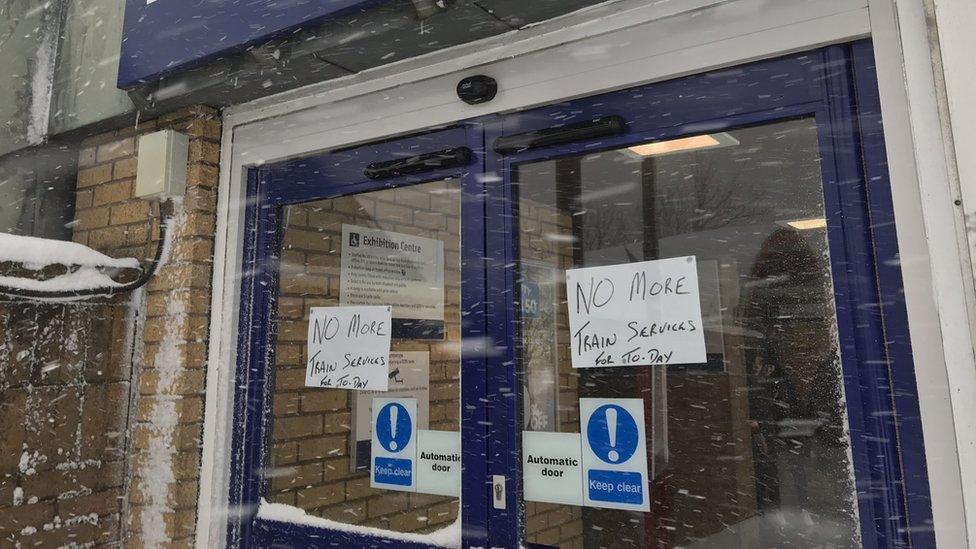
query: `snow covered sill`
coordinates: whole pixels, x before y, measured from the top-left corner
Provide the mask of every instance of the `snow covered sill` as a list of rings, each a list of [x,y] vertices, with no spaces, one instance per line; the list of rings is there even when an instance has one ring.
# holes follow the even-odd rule
[[[112,278],[121,274],[131,279],[133,271],[141,272],[139,261],[133,258],[115,259],[81,244],[72,242],[0,233],[0,295],[25,296],[32,300],[47,301],[74,301],[82,298],[112,295],[114,290],[127,285]]]
[[[262,498],[257,513],[257,518],[264,520],[360,534],[389,540],[428,544],[440,547],[449,547],[456,548],[461,546],[461,529],[460,518],[444,528],[428,534],[398,533],[385,530],[378,528],[347,524],[327,519],[309,515],[303,510],[293,506],[268,502]]]
[[[0,233],[0,262],[9,262],[22,264],[26,269],[39,270],[51,265],[59,265],[89,267],[138,269],[141,264],[134,258],[113,258],[81,244],[72,242]]]
[[[8,276],[0,276],[0,287],[34,291],[57,292],[79,291],[97,288],[111,288],[123,285],[93,267],[82,267],[76,271],[45,279],[37,279]]]

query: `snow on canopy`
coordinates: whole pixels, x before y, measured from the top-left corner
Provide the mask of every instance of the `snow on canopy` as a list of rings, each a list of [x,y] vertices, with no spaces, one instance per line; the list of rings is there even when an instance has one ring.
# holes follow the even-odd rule
[[[79,243],[25,236],[0,233],[0,262],[14,262],[22,264],[26,269],[39,270],[50,265],[60,265],[109,268],[139,268],[139,262],[134,258],[113,258]],[[82,273],[80,271],[52,279],[51,281]],[[89,274],[94,271],[89,269]]]

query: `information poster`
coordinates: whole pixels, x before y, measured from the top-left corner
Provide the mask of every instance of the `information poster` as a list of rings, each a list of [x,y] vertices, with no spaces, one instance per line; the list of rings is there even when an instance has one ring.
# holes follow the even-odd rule
[[[394,338],[442,339],[444,328],[444,248],[443,241],[400,233],[344,224],[342,230],[340,281],[340,305],[391,305],[394,322]]]
[[[356,393],[353,411],[354,439],[351,450],[350,470],[354,471],[368,468],[370,461],[370,442],[372,434],[371,424],[373,399],[377,397],[414,398],[417,404],[417,429],[427,429],[429,425],[429,387],[430,355],[428,351],[407,351],[403,352],[391,352],[389,358],[388,388],[386,392],[374,391],[363,391]]]
[[[306,386],[341,389],[386,391],[388,387],[389,359],[391,334],[391,307],[375,306],[355,306],[351,307],[314,307],[310,309],[307,344]]]
[[[698,282],[698,274],[695,256],[689,256],[660,260],[567,270],[566,276],[570,325],[572,366],[576,368],[682,364],[699,364],[707,361]]]
[[[558,367],[559,361],[557,349],[557,295],[558,283],[556,268],[544,263],[522,261],[520,274],[522,350],[525,376],[523,386],[524,430],[539,431],[558,430]]]
[[[702,319],[705,343],[707,353],[720,355],[724,354],[724,336],[722,312],[722,300],[718,261],[714,260],[698,261],[699,290],[701,294]]]

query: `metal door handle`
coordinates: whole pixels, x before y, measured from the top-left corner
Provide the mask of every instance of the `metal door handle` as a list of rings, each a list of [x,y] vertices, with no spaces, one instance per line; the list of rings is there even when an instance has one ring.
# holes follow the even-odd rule
[[[494,141],[493,149],[500,154],[514,153],[532,149],[609,136],[620,135],[626,132],[626,123],[622,116],[615,115],[594,118],[588,121],[558,126],[512,135],[499,137]]]
[[[467,147],[456,147],[414,156],[369,164],[364,171],[364,175],[370,179],[382,179],[440,169],[466,165],[470,163],[473,157],[472,151]]]

